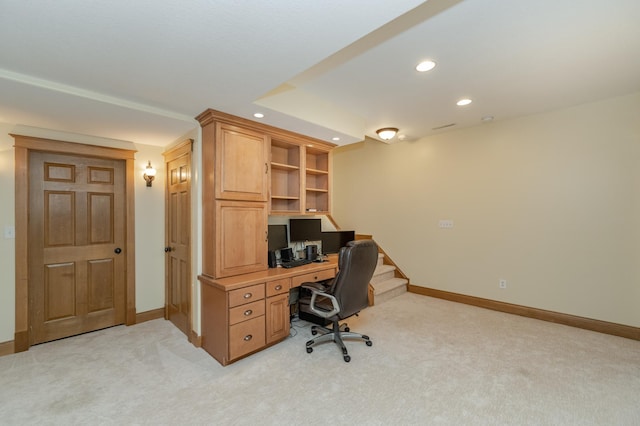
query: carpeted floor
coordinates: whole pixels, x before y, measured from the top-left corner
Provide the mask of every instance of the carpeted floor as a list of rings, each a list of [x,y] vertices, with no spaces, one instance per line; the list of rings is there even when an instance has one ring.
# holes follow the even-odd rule
[[[354,425],[640,425],[640,342],[407,293],[383,304],[368,309],[349,322],[352,329],[369,334],[374,343],[370,348],[359,342],[347,343],[352,360],[346,364],[334,343],[326,343],[307,355],[304,343],[310,336],[308,322],[294,322],[293,336],[275,346],[224,368],[201,349],[195,348],[168,321],[156,320],[130,327],[122,326],[32,347],[28,352],[0,357],[0,425],[182,424],[187,425]]]

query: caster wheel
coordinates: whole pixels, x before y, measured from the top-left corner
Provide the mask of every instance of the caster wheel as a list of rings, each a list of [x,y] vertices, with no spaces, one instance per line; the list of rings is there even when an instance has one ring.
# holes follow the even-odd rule
[[[311,347],[307,347],[306,349],[307,353],[311,353],[313,352],[313,348]]]
[[[344,331],[347,332],[351,331],[350,330],[350,328],[349,327],[345,327]]]
[[[368,340],[364,343],[366,343],[366,345],[370,347],[371,345],[372,347],[372,341]]]
[[[349,355],[345,355],[344,357],[344,361],[346,362],[350,362],[351,359]]]
[[[311,334],[315,336],[316,334],[317,336],[317,331],[315,330],[311,330]]]

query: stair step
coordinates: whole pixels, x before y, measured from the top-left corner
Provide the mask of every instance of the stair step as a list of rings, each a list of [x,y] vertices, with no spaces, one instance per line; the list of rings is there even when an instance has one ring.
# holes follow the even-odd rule
[[[395,277],[395,272],[396,268],[392,265],[381,265],[376,268],[372,277],[371,282],[373,284],[382,282],[386,281]]]
[[[382,266],[384,263],[384,254],[380,253],[378,253],[378,259],[377,266]]]
[[[394,278],[378,283],[371,283],[374,291],[374,305],[379,304],[398,296],[406,292],[407,291],[406,286],[408,280],[401,278]]]

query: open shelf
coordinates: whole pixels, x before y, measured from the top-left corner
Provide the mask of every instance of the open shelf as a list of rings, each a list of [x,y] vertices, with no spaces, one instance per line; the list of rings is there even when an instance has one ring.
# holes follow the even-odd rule
[[[301,210],[301,203],[300,199],[301,195],[300,185],[301,173],[300,169],[301,159],[301,147],[298,145],[276,140],[272,140],[271,145],[271,185],[270,208],[271,213],[279,213],[284,214],[299,213]]]

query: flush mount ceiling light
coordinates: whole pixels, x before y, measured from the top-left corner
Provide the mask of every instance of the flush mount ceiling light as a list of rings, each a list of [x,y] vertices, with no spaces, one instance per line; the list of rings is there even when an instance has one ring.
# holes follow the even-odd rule
[[[255,113],[252,115],[256,118],[264,118],[264,114],[262,113]]]
[[[436,65],[436,63],[430,60],[420,62],[416,67],[417,72],[424,72],[432,70]]]
[[[464,106],[468,105],[472,103],[472,100],[467,98],[463,98],[465,99],[460,99],[456,104],[459,106]]]
[[[377,130],[376,132],[381,139],[386,141],[391,139],[397,134],[398,130],[397,128],[388,127],[386,128],[382,128]]]

